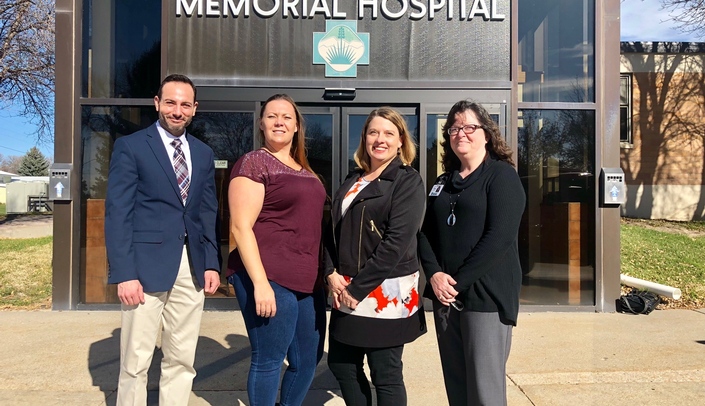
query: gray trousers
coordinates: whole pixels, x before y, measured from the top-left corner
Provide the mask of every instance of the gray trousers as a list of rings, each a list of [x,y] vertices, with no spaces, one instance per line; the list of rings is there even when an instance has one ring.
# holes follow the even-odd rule
[[[512,326],[503,324],[500,320],[498,313],[485,313],[466,310],[458,311],[434,301],[434,319],[447,396],[450,406],[507,406],[506,383],[506,363],[511,349]]]

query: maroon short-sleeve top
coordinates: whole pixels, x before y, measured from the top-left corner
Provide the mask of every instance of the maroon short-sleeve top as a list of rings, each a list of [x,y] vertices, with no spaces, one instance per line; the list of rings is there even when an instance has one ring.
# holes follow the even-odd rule
[[[284,164],[266,150],[260,149],[246,154],[238,160],[232,169],[230,179],[242,176],[264,185],[265,191],[263,206],[253,227],[263,265],[268,279],[294,291],[308,293],[312,292],[318,276],[322,216],[326,195],[323,185],[314,174],[304,169],[297,171]],[[237,272],[244,272],[245,268],[237,249],[229,255],[227,276]]]

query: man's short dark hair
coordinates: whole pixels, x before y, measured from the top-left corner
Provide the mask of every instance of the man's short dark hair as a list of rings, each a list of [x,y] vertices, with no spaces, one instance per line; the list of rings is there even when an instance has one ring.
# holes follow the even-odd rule
[[[197,92],[196,87],[189,77],[181,74],[171,74],[164,78],[160,85],[157,96],[161,101],[162,95],[162,90],[165,84],[172,82],[179,82],[188,84],[192,87],[194,94],[194,102],[198,99],[196,98]]]

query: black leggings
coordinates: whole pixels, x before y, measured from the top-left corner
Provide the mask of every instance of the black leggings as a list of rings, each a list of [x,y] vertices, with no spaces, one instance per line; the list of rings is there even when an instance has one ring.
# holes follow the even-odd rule
[[[372,406],[372,398],[370,386],[363,369],[363,362],[366,354],[370,371],[371,379],[375,389],[378,406],[406,406],[407,398],[402,371],[403,366],[402,361],[403,345],[394,347],[382,348],[370,348],[351,346],[337,341],[331,337],[329,345],[328,362],[329,368],[338,381],[346,406]]]

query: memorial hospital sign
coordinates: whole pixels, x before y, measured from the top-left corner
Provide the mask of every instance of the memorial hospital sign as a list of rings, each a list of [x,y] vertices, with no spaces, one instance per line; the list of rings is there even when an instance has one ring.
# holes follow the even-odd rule
[[[301,87],[312,86],[361,88],[367,86],[379,89],[418,86],[472,86],[488,82],[509,86],[511,75],[511,0],[173,0],[168,2],[168,17],[165,22],[168,38],[167,71],[182,73],[194,78],[199,85],[253,87]]]
[[[194,17],[241,17],[248,18],[252,15],[262,18],[270,18],[279,15],[283,18],[306,19],[314,18],[317,14],[328,19],[347,19],[352,18],[363,19],[366,12],[370,13],[372,19],[383,18],[393,20],[404,18],[415,20],[440,18],[471,21],[477,18],[487,21],[503,21],[506,16],[499,11],[498,0],[356,0],[356,16],[351,16],[338,5],[344,0],[176,0],[176,17]]]

